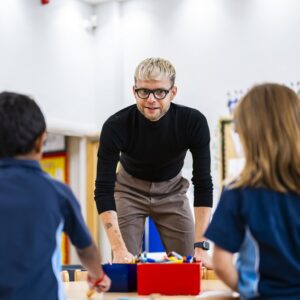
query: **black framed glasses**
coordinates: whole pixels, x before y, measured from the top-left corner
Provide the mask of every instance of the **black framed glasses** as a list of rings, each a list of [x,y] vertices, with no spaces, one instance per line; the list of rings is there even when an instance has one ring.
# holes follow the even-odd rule
[[[154,90],[143,88],[137,88],[134,90],[138,97],[145,100],[151,95],[149,94],[153,94],[154,98],[157,100],[163,100],[167,95],[173,87],[173,85],[171,88],[167,90],[165,89],[154,89]]]

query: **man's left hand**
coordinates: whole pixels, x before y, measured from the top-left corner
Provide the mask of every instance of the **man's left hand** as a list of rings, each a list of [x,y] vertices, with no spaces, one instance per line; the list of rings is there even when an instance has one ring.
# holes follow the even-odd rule
[[[207,252],[207,251],[200,248],[195,248],[194,257],[196,261],[201,261],[203,266],[207,268],[208,269],[213,269],[212,259]]]

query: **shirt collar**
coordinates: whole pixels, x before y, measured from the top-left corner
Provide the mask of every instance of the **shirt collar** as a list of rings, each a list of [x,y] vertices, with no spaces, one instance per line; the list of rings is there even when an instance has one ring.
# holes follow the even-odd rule
[[[12,158],[8,157],[10,158],[1,158],[0,161],[0,167],[7,167],[14,166],[27,167],[32,168],[41,169],[39,161],[35,160],[18,159]]]

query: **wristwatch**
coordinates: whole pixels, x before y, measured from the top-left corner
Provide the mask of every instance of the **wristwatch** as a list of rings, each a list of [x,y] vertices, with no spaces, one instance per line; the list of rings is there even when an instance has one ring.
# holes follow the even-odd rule
[[[203,242],[198,242],[194,243],[194,248],[200,248],[207,251],[208,250],[210,249],[210,245],[209,242],[205,241],[201,241]]]

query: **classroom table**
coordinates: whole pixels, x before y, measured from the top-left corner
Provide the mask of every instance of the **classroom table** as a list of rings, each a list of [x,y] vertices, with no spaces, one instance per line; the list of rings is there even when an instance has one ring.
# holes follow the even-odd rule
[[[91,298],[91,300],[139,300],[166,300],[170,299],[185,300],[197,299],[218,300],[235,300],[239,299],[238,294],[233,292],[227,287],[219,280],[201,280],[201,293],[196,296],[164,296],[157,294],[153,294],[149,296],[143,296],[136,293],[95,293]],[[87,282],[82,281],[72,282],[65,282],[64,285],[66,295],[68,300],[84,300],[89,299],[85,296],[88,289]]]

